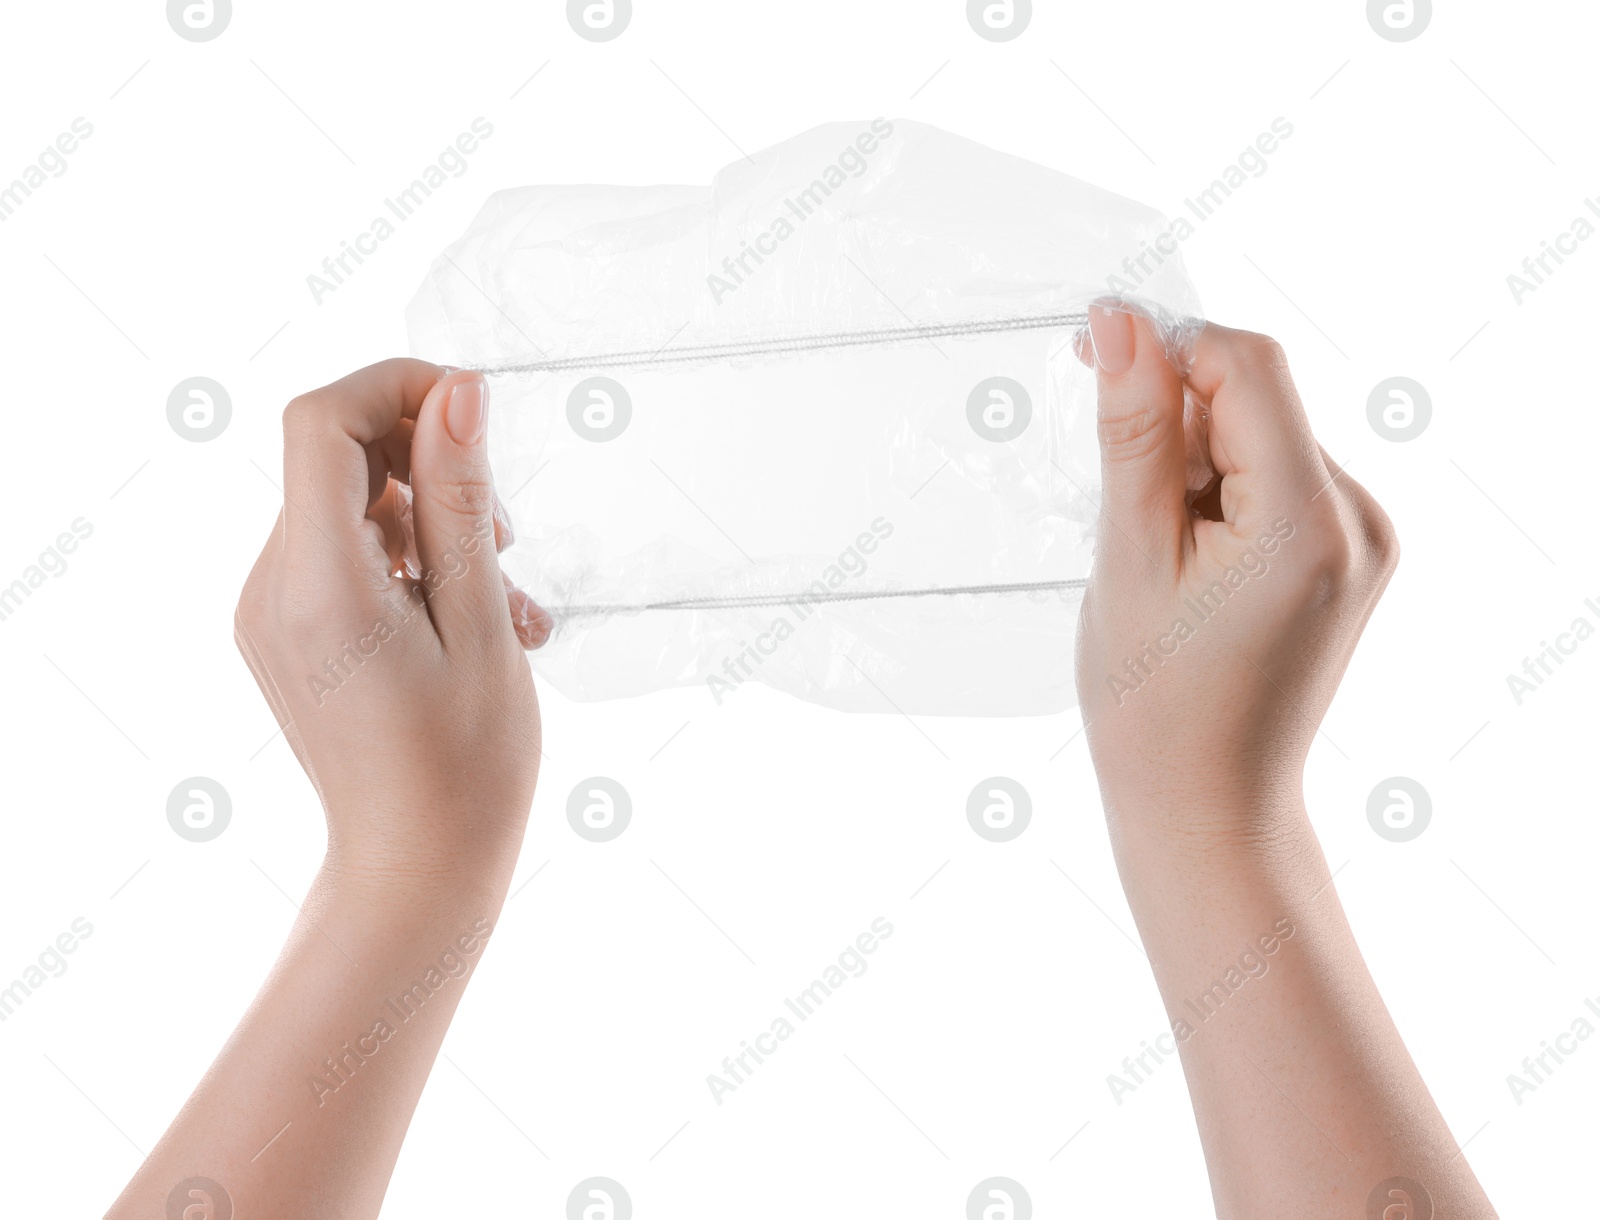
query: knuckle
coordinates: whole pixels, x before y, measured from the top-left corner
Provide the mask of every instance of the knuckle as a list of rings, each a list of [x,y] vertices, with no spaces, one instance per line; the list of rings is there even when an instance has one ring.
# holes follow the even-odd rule
[[[234,619],[234,626],[236,638],[241,629],[248,632],[259,626],[263,620],[265,601],[259,582],[253,576],[246,580],[235,608]]]
[[[287,439],[303,437],[315,426],[319,418],[319,410],[316,398],[312,392],[295,396],[285,407],[282,418],[284,433]]]
[[[1311,554],[1311,569],[1319,586],[1332,589],[1339,589],[1348,585],[1354,564],[1355,556],[1348,537],[1341,529],[1321,532],[1318,544]]]
[[[1361,515],[1367,551],[1380,582],[1386,582],[1397,568],[1400,556],[1400,546],[1398,534],[1388,514],[1373,501]]]
[[[1118,462],[1138,462],[1160,450],[1166,442],[1171,423],[1167,413],[1154,406],[1137,408],[1099,419],[1097,427],[1101,449],[1107,460]]]
[[[1375,505],[1346,502],[1342,511],[1308,531],[1303,571],[1315,600],[1323,601],[1352,596],[1364,598],[1385,585],[1398,565],[1400,550],[1397,532],[1387,515]]]
[[[1377,583],[1386,583],[1398,565],[1400,550],[1398,534],[1390,517],[1367,489],[1356,481],[1347,479],[1345,493],[1354,521],[1352,530],[1360,557]]]
[[[1303,532],[1304,540],[1298,550],[1301,557],[1298,565],[1309,590],[1319,602],[1339,595],[1350,586],[1358,556],[1337,508],[1319,514]]]
[[[1273,372],[1288,368],[1287,353],[1277,340],[1267,335],[1240,330],[1231,335],[1225,349],[1225,359],[1230,371],[1242,374]]]
[[[247,637],[259,632],[271,621],[272,595],[276,582],[274,557],[281,525],[280,517],[280,525],[275,527],[273,535],[246,577],[239,594],[234,613],[234,626],[236,641],[242,631]]]
[[[463,518],[476,522],[492,519],[495,501],[495,492],[492,482],[485,478],[468,478],[456,480],[441,486],[436,484],[431,497],[437,505]]]

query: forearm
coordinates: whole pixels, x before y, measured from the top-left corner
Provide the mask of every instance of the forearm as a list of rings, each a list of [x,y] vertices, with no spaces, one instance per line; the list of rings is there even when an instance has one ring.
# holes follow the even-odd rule
[[[1262,804],[1207,809],[1147,796],[1106,801],[1118,867],[1158,983],[1182,1058],[1220,1216],[1362,1216],[1372,1189],[1383,1180],[1402,1175],[1424,1185],[1440,1216],[1474,1218],[1494,1215],[1422,1081],[1360,955],[1298,793],[1284,793]]]
[[[325,863],[312,887],[281,956],[255,1000],[185,1107],[109,1213],[109,1220],[165,1215],[169,1192],[179,1182],[199,1175],[226,1189],[239,1216],[353,1220],[377,1215],[408,1124],[455,1010],[492,929],[506,890],[500,878],[463,885],[420,880],[414,886],[354,878]]]

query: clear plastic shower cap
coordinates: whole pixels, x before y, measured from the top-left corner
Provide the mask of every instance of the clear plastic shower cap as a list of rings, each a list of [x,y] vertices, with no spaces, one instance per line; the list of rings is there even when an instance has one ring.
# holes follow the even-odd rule
[[[1074,705],[1073,634],[1096,540],[1099,471],[1094,376],[1074,350],[1090,303],[1118,297],[1152,318],[1180,367],[1203,321],[1166,218],[1154,210],[1062,174],[916,122],[877,120],[820,127],[725,167],[708,186],[533,186],[498,192],[434,265],[406,314],[415,354],[489,374],[493,473],[517,535],[501,562],[554,618],[554,635],[532,658],[537,673],[573,699],[617,699],[675,686],[700,686],[719,705],[755,682],[840,710],[963,715],[1042,715]]]

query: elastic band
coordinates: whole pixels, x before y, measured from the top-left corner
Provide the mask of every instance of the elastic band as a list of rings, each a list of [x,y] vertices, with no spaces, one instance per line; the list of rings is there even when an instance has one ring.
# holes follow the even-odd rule
[[[1087,311],[1069,313],[1002,318],[983,321],[917,325],[899,328],[818,333],[782,339],[754,340],[671,348],[671,339],[659,349],[608,353],[488,366],[483,371],[489,375],[496,375],[661,365],[830,348],[913,341],[961,335],[1086,326]]]
[[[936,587],[909,590],[829,591],[820,595],[805,591],[797,593],[695,598],[628,604],[575,604],[546,608],[553,614],[563,617],[579,617],[643,611],[717,609],[934,596],[999,593],[1024,593],[1081,590],[1087,586],[1087,578],[1042,582]]]

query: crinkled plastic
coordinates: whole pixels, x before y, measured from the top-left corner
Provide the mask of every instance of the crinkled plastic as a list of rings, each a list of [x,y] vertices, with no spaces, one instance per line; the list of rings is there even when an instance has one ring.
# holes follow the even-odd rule
[[[1158,212],[1065,175],[918,123],[880,120],[826,125],[727,166],[708,187],[546,186],[499,191],[434,265],[406,315],[417,355],[490,373],[492,468],[517,536],[501,562],[556,622],[550,642],[532,656],[537,673],[574,699],[606,699],[695,684],[721,705],[754,681],[836,709],[912,714],[1017,715],[1057,712],[1074,704],[1073,635],[1096,538],[1099,470],[1093,376],[1074,349],[1090,303],[1120,294],[1158,321],[1173,359],[1184,362],[1202,314],[1166,221]]]

